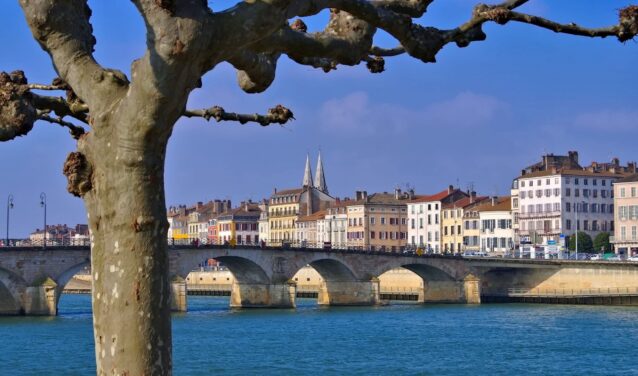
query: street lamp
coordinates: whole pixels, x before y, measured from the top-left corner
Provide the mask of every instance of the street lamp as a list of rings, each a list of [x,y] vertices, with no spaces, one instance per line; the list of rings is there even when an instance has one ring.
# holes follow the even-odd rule
[[[12,194],[9,194],[7,202],[7,211],[6,232],[6,242],[5,246],[8,247],[9,245],[9,229],[10,211],[14,206],[14,199]]]
[[[40,204],[42,208],[43,206],[44,212],[44,232],[43,237],[44,241],[43,242],[43,247],[46,248],[47,228],[47,224],[46,226],[47,220],[46,221],[47,206],[47,202],[46,195],[43,191],[40,195]]]

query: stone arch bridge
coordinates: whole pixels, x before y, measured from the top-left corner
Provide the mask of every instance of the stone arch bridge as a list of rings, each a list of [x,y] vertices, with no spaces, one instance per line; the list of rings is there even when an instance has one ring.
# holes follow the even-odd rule
[[[235,277],[230,300],[231,307],[264,307],[295,308],[296,285],[292,278],[303,266],[310,265],[321,275],[323,281],[318,293],[318,303],[324,305],[372,305],[380,303],[379,276],[389,270],[402,267],[412,271],[423,279],[423,289],[419,294],[419,302],[477,304],[483,299],[502,295],[513,289],[532,289],[585,291],[583,289],[635,289],[638,297],[638,263],[598,262],[551,260],[465,258],[457,256],[429,255],[422,256],[376,252],[310,249],[210,246],[200,247],[183,246],[169,248],[173,310],[186,310],[186,276],[207,259],[214,258],[224,263]],[[90,250],[86,247],[59,247],[46,249],[36,248],[7,248],[0,250],[0,314],[55,315],[59,299],[66,283],[79,271],[90,264]]]

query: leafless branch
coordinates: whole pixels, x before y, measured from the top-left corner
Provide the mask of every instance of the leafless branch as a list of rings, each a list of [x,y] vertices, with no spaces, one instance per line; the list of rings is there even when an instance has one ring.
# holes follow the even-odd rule
[[[285,124],[290,120],[294,120],[293,112],[281,105],[277,105],[276,107],[269,109],[266,115],[254,114],[242,114],[227,112],[221,107],[217,106],[205,109],[197,110],[188,110],[184,111],[183,116],[188,117],[202,117],[208,121],[212,118],[218,122],[223,121],[237,121],[243,124],[250,122],[254,122],[258,123],[262,126],[267,126],[271,124]]]
[[[69,131],[73,138],[77,140],[85,133],[85,129],[72,123],[65,121],[59,117],[51,117],[48,112],[38,111],[37,119],[60,125],[69,129]]]

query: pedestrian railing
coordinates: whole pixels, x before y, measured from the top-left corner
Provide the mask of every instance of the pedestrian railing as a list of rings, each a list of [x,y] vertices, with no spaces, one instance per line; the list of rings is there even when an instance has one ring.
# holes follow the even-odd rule
[[[618,287],[616,288],[598,288],[576,289],[545,289],[537,288],[533,289],[517,288],[509,288],[506,293],[488,293],[488,295],[496,295],[514,297],[584,297],[607,296],[638,296],[638,287]]]
[[[187,290],[190,291],[217,291],[230,292],[232,289],[232,284],[187,284]]]

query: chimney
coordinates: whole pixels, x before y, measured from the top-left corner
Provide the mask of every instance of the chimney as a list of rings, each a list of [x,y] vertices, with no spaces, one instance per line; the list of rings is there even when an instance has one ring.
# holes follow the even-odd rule
[[[395,199],[399,200],[400,198],[401,200],[401,194],[402,192],[400,188],[395,188],[395,193],[394,191],[395,197]]]
[[[580,163],[579,162],[579,156],[577,151],[569,151],[568,154],[569,160],[576,164]]]
[[[494,206],[496,205],[497,200],[497,196],[492,196],[491,199],[491,205]]]
[[[636,162],[629,162],[627,166],[628,172],[631,173],[636,173]]]
[[[409,195],[409,199],[412,199],[410,200],[414,199],[415,195],[415,193],[414,189],[409,189],[408,193]]]
[[[612,163],[614,166],[618,166],[620,165],[620,161],[618,157],[617,159],[616,157],[612,159]]]
[[[198,201],[196,205],[196,210],[200,210],[202,208],[203,204],[203,202],[199,201]]]
[[[470,203],[474,203],[474,202],[476,198],[476,191],[471,191],[470,194]]]
[[[454,187],[453,185],[449,185],[448,188],[448,194],[450,194],[454,191]]]

